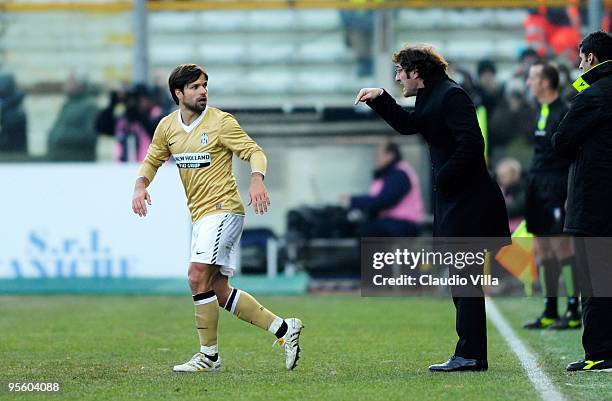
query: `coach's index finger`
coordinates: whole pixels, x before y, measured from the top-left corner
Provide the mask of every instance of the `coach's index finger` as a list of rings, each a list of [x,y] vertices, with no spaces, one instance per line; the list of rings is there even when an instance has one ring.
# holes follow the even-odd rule
[[[381,88],[362,88],[359,92],[355,100],[355,105],[360,102],[364,102],[374,100],[379,95],[377,94],[381,92]]]
[[[357,105],[360,101],[364,101],[363,98],[366,92],[366,89],[364,88],[362,88],[358,93],[355,99],[354,104]]]

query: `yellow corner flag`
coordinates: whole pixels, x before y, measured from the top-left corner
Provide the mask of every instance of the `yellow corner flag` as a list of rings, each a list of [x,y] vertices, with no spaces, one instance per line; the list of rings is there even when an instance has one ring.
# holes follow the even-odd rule
[[[512,244],[501,249],[494,258],[510,273],[521,281],[524,286],[526,295],[531,297],[533,290],[533,284],[538,278],[536,261],[533,249],[533,235],[527,231],[526,222],[523,220],[515,230],[512,235]]]

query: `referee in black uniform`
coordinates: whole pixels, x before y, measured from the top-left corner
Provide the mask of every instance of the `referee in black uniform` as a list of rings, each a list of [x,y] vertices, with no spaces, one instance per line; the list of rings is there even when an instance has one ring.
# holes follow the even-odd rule
[[[570,160],[557,155],[552,148],[551,138],[569,108],[559,96],[559,73],[556,67],[549,63],[539,62],[530,67],[526,83],[532,96],[536,99],[540,106],[540,112],[534,127],[534,152],[527,182],[526,201],[526,221],[528,231],[536,235],[535,242],[536,255],[540,269],[540,280],[546,297],[544,310],[541,316],[523,326],[528,329],[560,329],[579,328],[581,324],[579,309],[577,282],[574,272],[574,263],[570,237],[563,236],[564,205],[567,195],[567,180]],[[568,299],[567,311],[560,320],[557,307],[558,284],[562,269],[568,269],[570,274],[563,275]]]

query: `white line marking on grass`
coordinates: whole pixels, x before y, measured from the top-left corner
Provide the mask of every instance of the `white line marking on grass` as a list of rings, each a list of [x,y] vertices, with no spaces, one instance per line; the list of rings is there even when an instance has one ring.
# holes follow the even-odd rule
[[[563,395],[556,390],[549,378],[542,369],[538,367],[537,356],[531,351],[527,347],[519,338],[505,319],[495,304],[492,299],[486,299],[487,315],[502,336],[519,359],[528,377],[533,384],[536,390],[544,401],[565,401]]]

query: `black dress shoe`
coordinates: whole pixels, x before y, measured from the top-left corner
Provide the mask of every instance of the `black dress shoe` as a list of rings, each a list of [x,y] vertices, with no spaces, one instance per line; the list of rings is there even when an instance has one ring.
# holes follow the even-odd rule
[[[484,371],[488,369],[488,363],[475,359],[466,359],[462,357],[456,356],[452,356],[449,360],[441,364],[437,364],[429,366],[429,370],[435,372],[444,372],[467,371]]]

